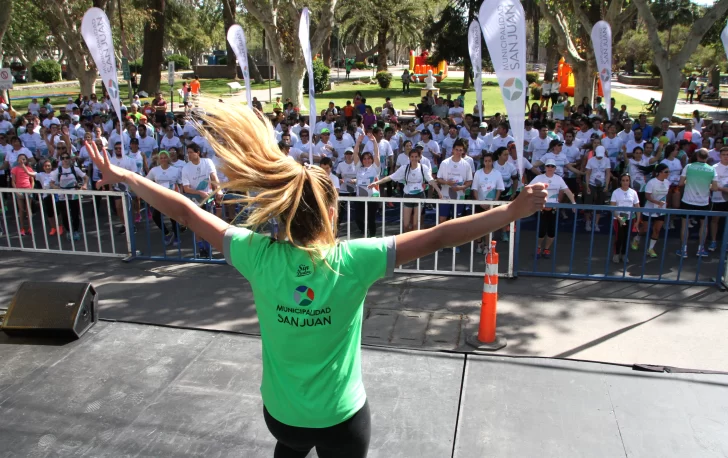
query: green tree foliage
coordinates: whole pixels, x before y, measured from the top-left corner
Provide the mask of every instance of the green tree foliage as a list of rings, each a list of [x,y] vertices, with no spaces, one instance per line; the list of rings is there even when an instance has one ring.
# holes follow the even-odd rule
[[[34,63],[30,69],[34,79],[45,83],[49,83],[59,81],[61,77],[61,65],[55,60],[48,59],[46,60],[40,60]]]
[[[173,62],[175,63],[175,68],[177,71],[182,70],[186,70],[190,69],[190,59],[186,56],[178,54],[173,54],[166,57],[166,63]]]
[[[315,59],[312,64],[312,68],[314,76],[314,88],[316,93],[322,93],[329,89],[330,83],[329,77],[330,75],[330,68],[325,65],[322,59]],[[309,84],[308,79],[308,72],[305,72],[303,80],[303,89],[304,93],[308,93]]]
[[[6,58],[11,57],[18,60],[24,65],[28,67],[40,57],[50,58],[52,50],[56,48],[53,38],[49,36],[47,26],[42,21],[38,20],[39,14],[38,5],[22,0],[12,0],[13,9],[9,25],[3,40]]]
[[[341,21],[339,25],[341,36],[358,40],[363,39],[370,42],[375,42],[378,55],[377,66],[377,71],[386,71],[389,53],[387,45],[396,37],[402,42],[419,42],[422,38],[422,32],[430,20],[431,13],[429,9],[429,3],[415,0],[401,0],[394,2],[386,0],[349,0],[342,3],[337,12],[337,16]]]

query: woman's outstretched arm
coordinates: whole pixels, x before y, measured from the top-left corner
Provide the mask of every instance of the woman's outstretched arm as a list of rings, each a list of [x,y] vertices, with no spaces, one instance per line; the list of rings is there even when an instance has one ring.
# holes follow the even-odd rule
[[[413,231],[396,236],[396,266],[401,265],[430,254],[440,249],[458,246],[472,241],[501,228],[516,220],[526,217],[543,208],[547,197],[546,184],[540,183],[526,186],[517,199],[510,204],[497,207],[479,214],[453,219],[429,229]]]
[[[199,236],[210,243],[217,250],[222,252],[224,232],[228,229],[229,224],[198,206],[190,200],[178,193],[163,187],[141,176],[111,164],[106,151],[100,152],[95,144],[86,142],[85,145],[95,165],[101,173],[103,178],[97,185],[99,186],[124,182],[131,188],[137,196],[165,215],[181,224],[189,227]]]

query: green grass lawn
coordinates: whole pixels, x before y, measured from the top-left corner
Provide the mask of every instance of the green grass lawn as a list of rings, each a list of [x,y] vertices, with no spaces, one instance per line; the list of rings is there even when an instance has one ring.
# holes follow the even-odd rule
[[[386,97],[390,97],[396,109],[403,110],[410,109],[410,103],[420,103],[420,89],[424,88],[426,84],[410,84],[410,94],[403,94],[400,79],[394,79],[389,89],[381,89],[377,84],[367,85],[346,83],[335,85],[334,90],[316,95],[317,107],[319,111],[328,106],[328,102],[333,100],[337,106],[344,106],[347,100],[352,100],[356,91],[360,91],[371,107],[381,106],[385,101]],[[486,86],[486,82],[496,83],[497,79],[484,79],[482,94],[486,115],[491,115],[497,112],[505,113],[505,109],[499,87],[495,86]],[[435,84],[440,90],[441,96],[445,97],[450,93],[453,99],[457,97],[462,89],[463,78],[448,77],[441,83]],[[643,103],[634,98],[613,92],[618,107],[622,104],[626,104],[630,113],[638,113]],[[465,99],[465,112],[471,112],[476,103],[476,96],[474,88],[466,90]],[[304,96],[304,107],[308,108],[308,97]]]
[[[425,84],[410,84],[411,94],[401,93],[401,81],[395,77],[390,88],[382,89],[376,84],[354,84],[350,83],[336,84],[334,90],[316,95],[318,111],[328,106],[328,102],[332,100],[339,106],[343,106],[347,100],[352,100],[356,91],[360,91],[371,107],[382,106],[387,96],[391,98],[396,108],[402,110],[410,109],[410,104],[420,102],[420,90]],[[55,106],[66,105],[68,96],[77,97],[78,87],[64,87],[60,88],[52,87],[42,87],[19,91],[11,91],[11,98],[33,96],[40,98],[53,95],[50,102]],[[495,79],[483,79],[483,98],[486,114],[491,115],[497,112],[503,113],[505,109],[498,86],[485,86],[486,82],[495,82]],[[201,84],[203,94],[209,96],[222,96],[230,93],[227,83],[233,81],[225,79],[202,79]],[[451,94],[454,99],[460,94],[463,79],[449,77],[436,85],[440,89],[441,97]],[[630,113],[638,113],[643,104],[639,100],[614,92],[617,105],[626,104]],[[471,111],[476,101],[475,90],[472,88],[466,91],[466,112]],[[30,102],[30,98],[12,101],[14,108],[22,113],[26,111]],[[168,100],[170,93],[170,87],[163,75],[161,89]],[[252,84],[252,90],[268,90],[268,82],[261,84]],[[127,96],[125,81],[121,88],[122,96]],[[308,108],[308,97],[304,96],[303,106]],[[180,89],[182,80],[178,80],[175,85],[175,89]],[[97,94],[101,94],[101,84],[96,87]],[[273,82],[272,87],[279,87],[278,82]],[[175,101],[178,102],[178,94],[175,90]],[[125,99],[127,106],[129,101]]]
[[[41,87],[24,90],[11,90],[10,96],[13,106],[16,110],[22,113],[27,111],[27,108],[31,101],[30,98],[19,100],[12,100],[16,97],[30,97],[34,96],[40,99],[46,96],[50,96],[51,104],[55,106],[65,105],[69,96],[75,99],[78,94],[78,87],[58,87],[51,86],[47,87]],[[205,95],[212,96],[220,96],[231,93],[227,84],[234,80],[222,79],[202,79],[201,84],[202,90]],[[164,75],[160,87],[166,99],[169,99],[170,93],[170,87]],[[121,92],[125,104],[129,104],[126,82],[121,81]],[[252,89],[268,89],[268,82],[261,84],[251,84]],[[102,93],[101,84],[97,84],[95,92],[99,95]],[[175,89],[180,89],[183,80],[179,79],[175,84]],[[175,91],[175,102],[179,102],[179,94]],[[273,81],[272,87],[280,87],[279,83]],[[31,85],[39,83],[28,83]],[[147,99],[151,101],[152,97]]]

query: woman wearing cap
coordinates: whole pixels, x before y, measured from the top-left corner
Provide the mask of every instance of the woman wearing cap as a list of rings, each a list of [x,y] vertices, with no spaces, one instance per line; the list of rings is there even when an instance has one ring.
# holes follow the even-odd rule
[[[430,168],[420,162],[422,155],[419,148],[414,150],[410,149],[408,153],[409,160],[405,167],[400,167],[391,175],[383,178],[370,184],[367,188],[374,189],[380,185],[391,181],[404,183],[403,194],[405,198],[414,199],[423,199],[425,196],[425,190],[428,184],[434,188],[441,197],[440,190],[436,180],[432,176]],[[419,203],[415,201],[411,203],[404,203],[403,207],[403,231],[406,232],[419,229]]]
[[[605,158],[605,148],[599,144],[594,151],[594,156],[587,161],[586,166],[586,180],[587,182],[585,200],[585,204],[590,205],[604,205],[606,200],[606,194],[609,190],[611,179],[611,168],[609,159]],[[600,232],[600,228],[599,223],[602,216],[600,212],[586,211],[585,220],[585,230],[588,232],[592,230],[592,213],[596,214],[594,228],[594,232]]]
[[[615,236],[615,253],[613,256],[613,262],[617,263],[624,262],[629,262],[626,258],[627,252],[627,243],[630,231],[633,225],[638,226],[640,217],[637,213],[636,221],[632,224],[633,212],[617,211],[613,212],[614,217],[613,221]],[[639,198],[636,191],[631,188],[631,176],[627,173],[623,173],[619,179],[620,187],[613,191],[610,200],[610,205],[617,207],[629,207],[640,208]]]
[[[501,200],[501,195],[506,189],[500,172],[494,169],[494,156],[490,153],[485,153],[482,158],[482,167],[474,175],[471,187],[472,198],[477,201],[496,201]],[[484,246],[484,237],[476,240],[477,244],[476,253],[481,254],[489,248]],[[482,204],[475,207],[475,213],[479,213],[492,208],[492,205]],[[503,232],[503,239],[507,241],[507,232]]]
[[[51,228],[48,235],[53,236],[57,234],[62,236],[64,231],[62,226],[57,223],[57,219],[55,214],[53,201],[55,197],[53,194],[47,193],[46,194],[42,194],[41,203],[49,227]],[[51,161],[47,159],[43,159],[41,166],[42,171],[37,173],[35,177],[36,181],[44,190],[51,189],[52,173],[53,168]]]
[[[160,165],[152,168],[146,176],[150,180],[166,188],[180,193],[181,175],[181,169],[171,165],[169,154],[166,150],[162,150],[158,154]],[[174,241],[177,245],[180,243],[177,235],[179,231],[178,223],[172,219],[172,231],[168,229],[166,224],[163,224],[162,215],[156,208],[152,208],[152,219],[159,229],[163,231],[165,245],[170,245]]]
[[[555,174],[556,168],[556,162],[552,159],[548,159],[545,163],[545,173],[537,176],[531,181],[530,185],[534,185],[539,183],[543,183],[547,185],[547,203],[559,203],[565,194],[572,204],[576,204],[574,196],[562,178]],[[537,257],[543,257],[547,259],[551,257],[551,246],[555,237],[556,227],[557,212],[555,208],[545,207],[541,212],[539,227],[538,242],[536,252]]]
[[[645,187],[645,208],[653,208],[657,209],[666,208],[670,187],[670,183],[668,178],[670,171],[668,165],[661,163],[655,167],[655,177],[648,181]],[[647,224],[652,226],[647,255],[654,259],[658,256],[654,249],[656,244],[659,239],[660,232],[664,224],[665,215],[661,213],[652,213],[644,212],[644,218],[648,218]]]
[[[70,153],[66,151],[59,154],[60,163],[58,168],[52,171],[50,187],[56,189],[75,189],[86,190],[88,183],[88,176],[73,163]],[[77,241],[80,240],[79,228],[80,224],[80,206],[81,202],[78,195],[59,195],[59,201],[63,203],[57,208],[62,220],[67,231],[67,237],[72,238]]]
[[[357,140],[354,149],[353,159],[356,166],[357,196],[361,197],[376,196],[378,193],[378,188],[374,188],[370,193],[368,186],[380,177],[380,164],[379,147],[374,135],[370,133],[367,137],[373,146],[373,152],[363,152],[360,159],[359,154],[364,136],[360,136]],[[378,206],[376,202],[366,203],[366,212],[364,202],[354,202],[355,214],[355,220],[358,228],[365,236],[374,237],[376,233],[375,219]],[[365,222],[365,212],[367,213],[366,218],[366,225]],[[365,225],[368,233],[365,230]]]

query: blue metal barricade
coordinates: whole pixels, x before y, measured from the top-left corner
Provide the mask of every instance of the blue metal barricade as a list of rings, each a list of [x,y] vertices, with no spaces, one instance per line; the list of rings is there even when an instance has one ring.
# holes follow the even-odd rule
[[[700,237],[700,218],[706,218],[703,227],[704,247],[708,248],[710,219],[714,217],[725,217],[726,213],[673,209],[659,209],[659,214],[664,214],[664,222],[654,246],[656,257],[648,255],[649,245],[656,218],[649,215],[658,213],[657,209],[629,208],[594,205],[549,204],[549,208],[556,212],[551,215],[541,212],[519,222],[516,239],[515,275],[596,280],[613,280],[650,283],[703,285],[720,285],[724,280],[728,242],[728,224],[723,223],[717,234],[718,246],[716,250],[701,256],[697,254]],[[549,254],[544,252],[545,241],[540,245],[539,234],[549,238],[544,232],[542,225],[553,225],[551,218],[555,218],[555,226]],[[626,228],[616,224],[613,215],[615,211],[632,214]],[[687,256],[677,254],[685,245],[681,236],[681,226],[686,218],[688,222]],[[591,226],[589,231],[581,225],[590,214]],[[618,245],[627,249],[625,254],[616,251]],[[634,224],[638,214],[642,222],[637,228]],[[693,228],[693,220],[698,220]],[[602,219],[597,223],[598,215]]]

